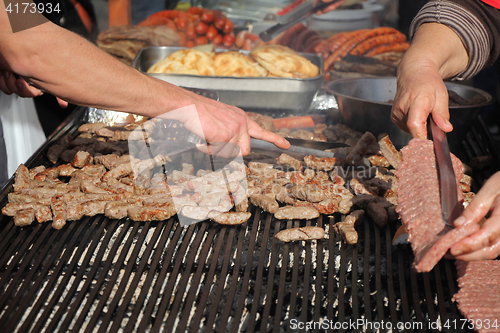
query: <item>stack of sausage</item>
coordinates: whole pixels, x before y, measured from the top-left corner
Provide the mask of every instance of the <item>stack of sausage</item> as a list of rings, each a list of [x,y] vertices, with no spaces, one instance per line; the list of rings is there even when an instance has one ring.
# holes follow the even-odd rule
[[[340,60],[347,55],[363,56],[370,57],[379,54],[389,52],[403,52],[407,50],[409,45],[404,34],[393,28],[389,27],[380,27],[372,29],[365,29],[348,32],[343,32],[333,36],[317,44],[314,48],[314,52],[318,55],[324,57],[324,68],[327,73],[331,68],[333,63]]]
[[[164,10],[151,15],[145,20],[137,25],[144,26],[165,25],[177,31],[181,38],[181,46],[190,47],[211,43],[217,46],[221,46],[230,47],[234,45],[235,37],[233,30],[234,26],[233,22],[220,11],[206,9],[198,7],[191,7],[186,12],[178,10]]]

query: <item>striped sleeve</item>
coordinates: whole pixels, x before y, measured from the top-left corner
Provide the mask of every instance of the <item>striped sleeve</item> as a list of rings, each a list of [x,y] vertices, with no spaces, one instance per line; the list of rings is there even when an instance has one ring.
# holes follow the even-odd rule
[[[456,33],[464,45],[468,53],[469,61],[467,68],[452,79],[460,81],[470,78],[476,74],[487,64],[490,57],[490,51],[493,43],[485,27],[480,20],[465,8],[453,2],[447,1],[440,0],[436,1],[430,1],[421,9],[412,22],[409,34],[411,39],[419,26],[425,23],[438,23],[446,25]]]

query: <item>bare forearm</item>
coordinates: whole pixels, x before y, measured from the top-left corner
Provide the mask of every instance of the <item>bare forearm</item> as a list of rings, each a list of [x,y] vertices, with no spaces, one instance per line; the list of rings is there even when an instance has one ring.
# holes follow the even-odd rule
[[[81,105],[86,105],[110,109],[143,113],[150,112],[154,104],[156,108],[160,99],[166,101],[170,100],[172,108],[183,106],[176,103],[175,96],[164,96],[169,93],[175,94],[177,89],[172,86],[165,88],[167,84],[146,76],[118,61],[77,35],[48,23],[43,25],[2,38],[2,53],[13,72],[23,76],[36,86],[70,102]]]
[[[468,55],[466,50],[458,36],[449,28],[444,25],[435,23],[422,24],[415,34],[412,40],[410,49],[405,54],[400,71],[405,69],[406,66],[417,69],[421,66],[431,66],[435,68],[443,79],[452,77],[463,71],[466,67],[468,63]]]

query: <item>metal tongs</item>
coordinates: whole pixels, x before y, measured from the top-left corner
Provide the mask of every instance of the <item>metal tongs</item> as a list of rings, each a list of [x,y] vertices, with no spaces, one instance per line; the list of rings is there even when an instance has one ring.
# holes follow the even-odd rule
[[[333,4],[343,0],[335,0],[331,2],[322,2],[315,6],[313,0],[309,0],[304,2],[295,9],[288,13],[284,15],[277,17],[277,20],[279,23],[260,33],[259,36],[264,42],[268,42],[274,38],[280,33],[284,31],[307,18],[313,14],[323,10]]]
[[[453,228],[453,221],[460,216],[463,210],[463,205],[458,201],[457,184],[450,153],[450,151],[446,135],[436,124],[430,115],[428,119],[436,156],[436,159],[439,177],[442,213],[443,219],[446,225]]]

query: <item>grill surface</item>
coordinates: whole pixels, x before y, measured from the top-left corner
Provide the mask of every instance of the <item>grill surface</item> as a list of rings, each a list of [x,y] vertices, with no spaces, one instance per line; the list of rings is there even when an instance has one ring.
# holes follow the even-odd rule
[[[61,230],[52,229],[50,223],[37,224],[24,228],[15,227],[10,217],[0,215],[0,332],[284,332],[307,331],[313,332],[387,331],[433,331],[468,332],[461,324],[462,317],[451,299],[457,290],[455,269],[452,261],[442,260],[431,273],[417,274],[410,268],[413,258],[410,246],[393,247],[391,241],[397,225],[379,229],[368,219],[359,230],[359,243],[354,246],[343,244],[332,226],[343,218],[340,214],[309,221],[279,221],[251,206],[252,219],[244,225],[227,227],[208,222],[198,223],[185,228],[180,226],[176,217],[164,222],[135,223],[127,219],[112,220],[99,216],[69,223]],[[491,166],[474,175],[476,185],[481,184],[499,167],[500,160],[484,125],[478,120],[463,143],[464,150],[459,157],[466,162],[473,156],[491,155],[493,162]],[[328,237],[321,241],[282,243],[273,237],[279,230],[304,225],[323,226]],[[76,131],[82,111],[78,111],[51,141],[56,140],[59,135]],[[29,167],[45,162],[42,149],[27,163]],[[10,186],[0,196],[0,206],[5,205]]]

